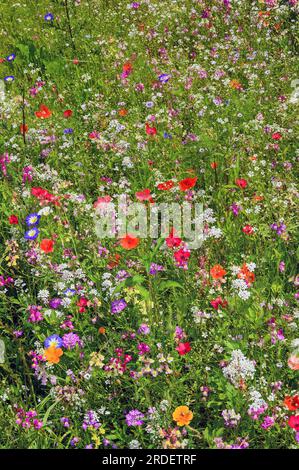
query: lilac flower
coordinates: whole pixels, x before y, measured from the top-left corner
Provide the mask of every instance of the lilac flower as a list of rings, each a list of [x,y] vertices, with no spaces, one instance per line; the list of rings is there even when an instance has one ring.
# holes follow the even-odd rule
[[[125,300],[124,299],[120,299],[118,300],[112,301],[111,306],[111,313],[114,314],[119,313],[127,307],[127,304]]]
[[[62,425],[67,428],[71,427],[70,426],[70,421],[68,417],[62,417],[60,420]]]
[[[144,414],[142,413],[136,409],[132,410],[126,414],[126,422],[128,426],[139,426],[143,425],[144,421],[143,422]]]
[[[85,431],[88,429],[98,429],[101,425],[101,424],[98,419],[97,413],[95,411],[91,410],[90,410],[85,414],[84,419],[82,426],[83,430]]]
[[[155,275],[158,273],[156,272],[164,271],[165,269],[164,267],[155,263],[151,263],[149,272],[151,275]]]
[[[146,335],[150,333],[150,329],[147,324],[143,323],[142,323],[139,328],[138,331],[139,334],[143,334]]]
[[[64,335],[63,334],[62,340],[63,342],[62,343],[63,347],[70,350],[76,347],[77,343],[81,348],[83,345],[83,344],[81,340],[77,334],[71,332]]]
[[[262,422],[261,426],[263,429],[267,429],[271,427],[275,424],[275,420],[274,418],[270,416],[266,416],[265,418],[264,416],[263,424]]]

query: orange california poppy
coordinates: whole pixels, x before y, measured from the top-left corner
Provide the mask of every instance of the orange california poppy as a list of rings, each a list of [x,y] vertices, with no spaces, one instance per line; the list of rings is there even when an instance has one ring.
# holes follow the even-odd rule
[[[188,425],[192,420],[193,418],[193,414],[191,410],[186,406],[180,406],[175,409],[175,410],[172,415],[174,421],[176,421],[177,425],[180,426]]]
[[[223,267],[219,264],[216,264],[210,269],[210,273],[213,279],[215,279],[215,280],[223,278],[227,273]]]
[[[124,249],[129,250],[136,248],[139,243],[139,239],[129,234],[122,238],[121,237],[120,244]]]
[[[63,354],[63,352],[61,348],[56,348],[55,345],[51,345],[50,347],[45,350],[45,354],[44,354],[47,361],[51,363],[56,364],[60,362],[60,358]]]
[[[36,117],[41,118],[39,119],[44,119],[48,118],[52,115],[52,111],[46,106],[42,104],[41,104],[38,111],[35,112]]]
[[[124,108],[123,108],[119,110],[118,114],[123,117],[127,115],[128,114],[128,110]]]
[[[48,253],[53,252],[54,244],[53,240],[49,239],[43,239],[40,244],[40,249],[46,253]]]
[[[104,327],[100,327],[98,330],[99,333],[101,334],[105,334],[106,330]]]

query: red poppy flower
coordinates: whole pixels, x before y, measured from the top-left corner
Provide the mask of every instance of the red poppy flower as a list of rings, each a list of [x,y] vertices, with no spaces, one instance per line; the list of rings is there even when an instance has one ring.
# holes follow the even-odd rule
[[[160,190],[166,191],[172,189],[174,186],[174,182],[171,180],[169,180],[163,183],[158,184],[157,188]]]
[[[244,189],[246,188],[248,183],[247,182],[245,179],[236,179],[235,184],[236,182],[236,184],[240,189]]]
[[[17,225],[18,223],[18,217],[16,215],[12,215],[8,217],[10,218],[8,219],[10,224],[13,225]]]
[[[289,426],[297,431],[299,431],[299,415],[295,416],[297,415],[293,415],[289,418],[288,422]]]
[[[218,166],[218,163],[217,162],[213,162],[210,164],[211,168],[215,170]]]
[[[63,116],[66,118],[68,118],[72,116],[73,112],[73,111],[69,109],[63,112]]]
[[[197,177],[191,178],[190,179],[189,177],[184,179],[179,182],[179,187],[181,191],[186,191],[194,187],[196,183],[198,178]]]
[[[252,226],[251,225],[248,225],[244,226],[242,230],[245,234],[250,235],[252,235],[254,232],[254,230]]]
[[[291,411],[295,411],[299,409],[299,395],[296,395],[292,397],[288,396],[286,396],[284,400],[284,405]]]
[[[145,189],[143,190],[135,193],[136,197],[139,201],[148,201],[153,202],[153,199],[150,193],[150,189]]]
[[[274,132],[276,133],[273,133],[271,137],[272,137],[273,140],[279,140],[283,137],[282,136],[279,132]]]
[[[122,238],[121,237],[120,244],[124,249],[129,250],[136,248],[139,243],[139,239],[129,234]]]
[[[53,251],[54,247],[54,243],[53,240],[49,239],[43,239],[40,244],[40,249],[46,253],[54,252]]]
[[[124,64],[123,67],[123,72],[127,73],[131,73],[133,69],[132,64],[128,62]]]
[[[78,65],[79,64],[79,60],[76,58],[73,59],[73,64]]]
[[[157,134],[157,130],[156,127],[152,127],[148,125],[150,124],[146,123],[146,133],[149,135],[155,135]]]
[[[36,117],[41,118],[39,119],[44,119],[48,118],[52,115],[52,111],[46,106],[42,104],[41,104],[38,111],[35,112]]]
[[[186,343],[179,343],[178,347],[176,347],[177,352],[178,350],[179,355],[184,355],[191,351],[191,347],[189,342],[184,342]]]

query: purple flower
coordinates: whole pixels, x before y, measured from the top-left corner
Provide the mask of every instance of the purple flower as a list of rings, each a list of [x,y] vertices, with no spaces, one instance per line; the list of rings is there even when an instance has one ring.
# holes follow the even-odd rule
[[[138,331],[139,334],[143,334],[146,335],[150,333],[150,329],[147,324],[143,323],[142,323],[139,328]]]
[[[74,333],[71,332],[64,335],[63,335],[62,339],[62,343],[63,347],[70,350],[76,347],[77,343],[81,348],[83,345],[83,344],[78,335]]]
[[[143,418],[144,418],[144,414],[139,411],[140,410],[135,409],[126,414],[126,422],[128,426],[140,426],[144,423]]]
[[[155,263],[151,263],[149,273],[152,275],[156,275],[157,273],[158,272],[163,271],[166,269],[161,265],[159,265]]]
[[[150,351],[150,347],[145,343],[139,343],[137,347],[139,352],[137,353],[140,355],[144,355]]]
[[[55,309],[56,309],[60,307],[62,303],[62,300],[59,298],[54,298],[50,300],[49,304],[50,308]]]
[[[273,426],[275,422],[275,419],[274,418],[270,416],[266,416],[264,419],[262,425],[261,423],[261,427],[264,429],[267,429]]]
[[[127,307],[127,304],[125,300],[124,299],[120,299],[118,300],[112,301],[111,306],[111,313],[114,314],[119,313]]]

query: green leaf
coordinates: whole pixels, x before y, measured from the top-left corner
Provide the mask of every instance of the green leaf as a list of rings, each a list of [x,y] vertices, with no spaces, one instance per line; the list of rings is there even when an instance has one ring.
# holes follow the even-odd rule
[[[162,292],[170,288],[178,288],[183,289],[183,286],[178,282],[173,280],[169,280],[167,281],[162,281],[159,286],[159,291]]]

